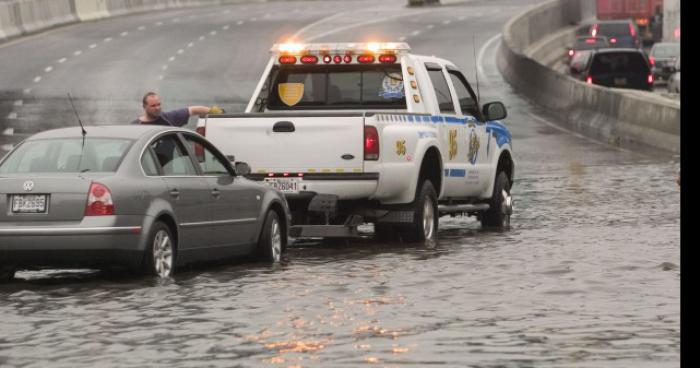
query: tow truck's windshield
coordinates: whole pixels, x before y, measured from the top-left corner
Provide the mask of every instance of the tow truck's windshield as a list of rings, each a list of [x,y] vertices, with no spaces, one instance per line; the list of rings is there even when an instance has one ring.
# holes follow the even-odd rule
[[[400,65],[343,65],[321,66],[292,66],[276,67],[272,70],[267,87],[267,99],[264,105],[268,110],[348,109],[365,109],[369,108],[392,109],[406,109],[406,104],[404,86]],[[262,96],[266,95],[263,91]]]

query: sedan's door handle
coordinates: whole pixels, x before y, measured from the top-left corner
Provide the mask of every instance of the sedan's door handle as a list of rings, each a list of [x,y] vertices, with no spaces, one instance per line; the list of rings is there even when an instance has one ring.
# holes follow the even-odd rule
[[[273,125],[273,131],[276,132],[294,132],[295,128],[294,124],[290,121],[279,121]]]
[[[180,194],[180,193],[177,189],[174,189],[170,190],[170,195],[175,198],[178,198]]]
[[[220,191],[216,188],[211,191],[211,195],[216,198],[218,198],[220,195]]]

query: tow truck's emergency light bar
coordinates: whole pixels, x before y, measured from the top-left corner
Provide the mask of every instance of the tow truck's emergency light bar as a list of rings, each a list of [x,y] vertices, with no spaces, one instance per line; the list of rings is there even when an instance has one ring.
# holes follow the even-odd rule
[[[279,56],[275,62],[279,64],[352,64],[356,63],[365,64],[379,63],[384,64],[396,63],[398,60],[397,54],[410,51],[410,46],[406,43],[399,43],[390,42],[386,43],[318,43],[300,44],[294,43],[274,44],[270,51],[274,54]]]

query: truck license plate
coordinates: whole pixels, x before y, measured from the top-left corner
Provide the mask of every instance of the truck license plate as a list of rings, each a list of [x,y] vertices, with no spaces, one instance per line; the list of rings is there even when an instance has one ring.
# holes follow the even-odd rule
[[[623,86],[627,85],[627,79],[625,78],[615,78],[614,80],[614,84],[617,86]]]
[[[38,195],[33,194],[29,195],[12,195],[12,213],[45,213],[46,209],[47,195]]]
[[[299,178],[265,178],[264,180],[266,184],[284,193],[299,193],[299,184],[302,180]]]

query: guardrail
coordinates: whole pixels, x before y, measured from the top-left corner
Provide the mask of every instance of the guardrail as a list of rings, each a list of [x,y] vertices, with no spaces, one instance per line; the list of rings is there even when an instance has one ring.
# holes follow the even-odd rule
[[[556,113],[572,128],[604,139],[609,143],[622,146],[652,147],[674,153],[680,153],[680,103],[648,92],[608,88],[584,83],[549,68],[532,56],[529,48],[545,37],[591,16],[595,9],[593,0],[552,0],[537,6],[512,19],[504,26],[501,47],[499,51],[498,66],[505,79],[516,89],[538,104]],[[548,53],[539,51],[533,54],[545,55]],[[562,47],[555,43],[554,47]]]
[[[235,3],[255,2],[261,0],[6,0],[0,2],[0,42],[6,41],[12,38],[29,34],[68,24],[148,11],[211,5],[219,5]]]

